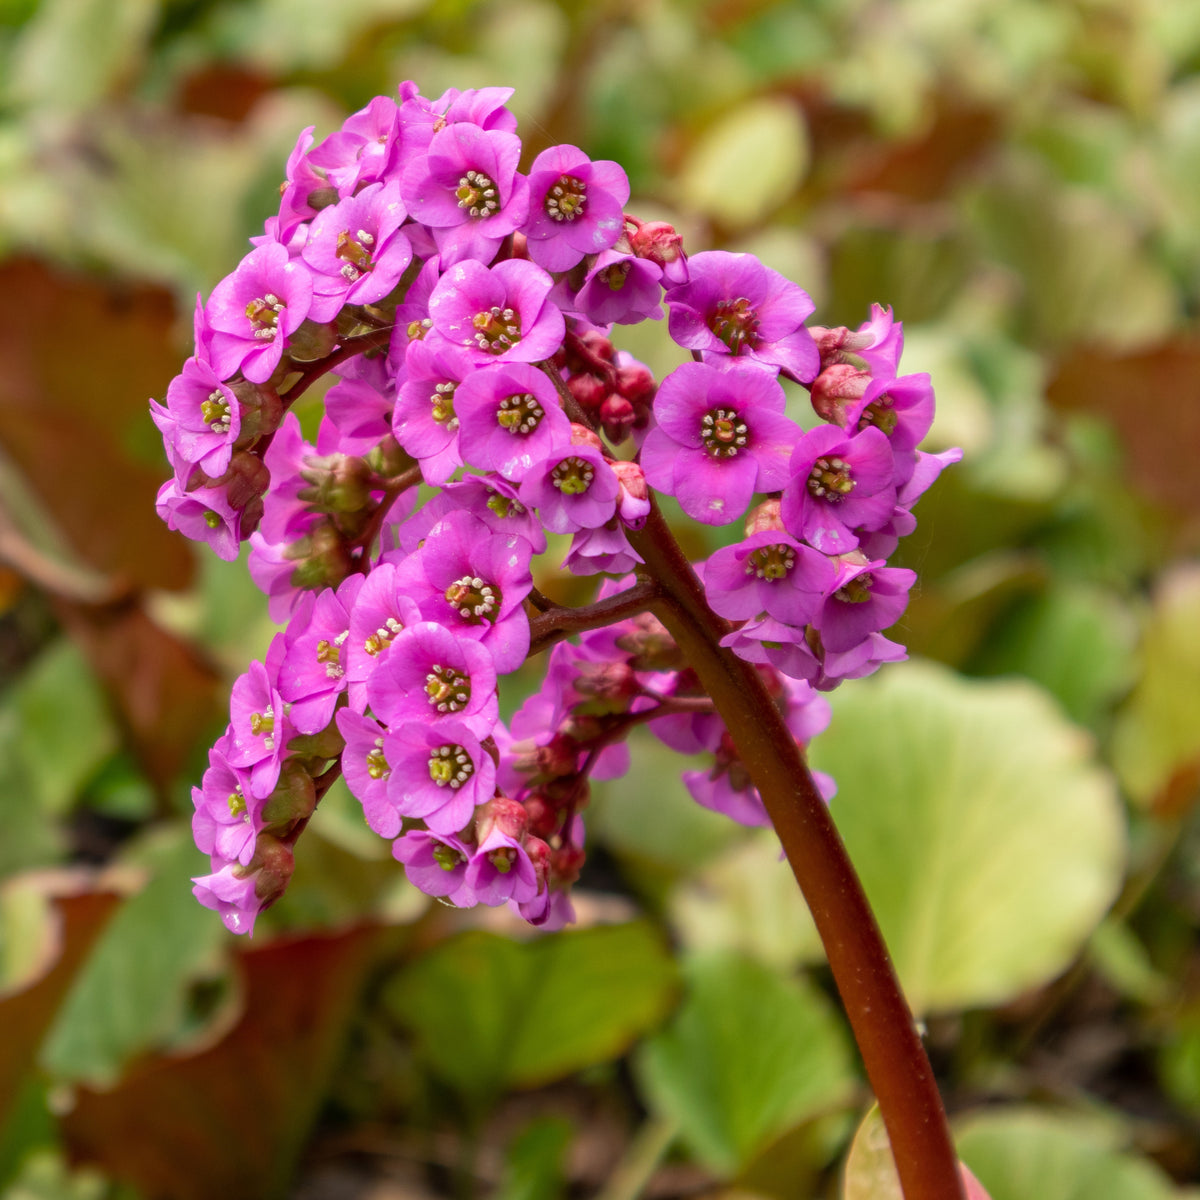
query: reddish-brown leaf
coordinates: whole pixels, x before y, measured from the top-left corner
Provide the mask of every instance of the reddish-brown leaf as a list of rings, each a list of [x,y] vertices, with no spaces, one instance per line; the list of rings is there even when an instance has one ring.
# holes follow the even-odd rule
[[[34,886],[50,900],[52,913],[37,969],[31,978],[8,990],[0,991],[0,1130],[4,1126],[23,1079],[31,1067],[45,1033],[58,1012],[59,1004],[74,980],[91,947],[121,899],[120,891],[112,884],[102,883],[96,872],[82,869],[36,871],[8,880],[6,887]]]
[[[190,581],[193,559],[183,538],[166,530],[153,509],[157,489],[169,473],[132,457],[128,446],[139,438],[139,423],[148,422],[148,398],[164,396],[167,384],[181,366],[171,334],[176,312],[169,292],[149,284],[112,284],[82,275],[66,275],[52,265],[25,257],[0,264],[0,442],[28,479],[77,552],[90,564],[133,585],[180,588]]]
[[[243,1016],[223,1040],[191,1056],[153,1056],[132,1068],[113,1090],[102,1093],[81,1088],[72,1111],[63,1120],[63,1134],[75,1160],[98,1163],[106,1173],[159,1200],[206,1200],[221,1195],[271,1198],[285,1189],[325,1090],[366,975],[386,934],[376,927],[360,927],[349,932],[279,941],[239,954],[244,1000]]]
[[[1046,392],[1051,404],[1064,411],[1087,411],[1111,421],[1124,447],[1128,468],[1125,479],[1135,490],[1175,515],[1180,521],[1179,535],[1190,548],[1200,543],[1200,473],[1194,465],[1200,436],[1200,339],[1180,339],[1136,353],[1121,354],[1099,347],[1078,347],[1060,362]]]

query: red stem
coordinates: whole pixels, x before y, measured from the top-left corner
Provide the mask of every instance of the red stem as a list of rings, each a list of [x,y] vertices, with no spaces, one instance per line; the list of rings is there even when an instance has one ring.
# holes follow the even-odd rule
[[[760,793],[816,924],[890,1139],[905,1200],[965,1200],[956,1157],[933,1072],[863,888],[801,752],[756,669],[718,644],[731,627],[708,607],[703,588],[656,507],[642,530],[629,532],[628,539],[666,595],[650,607],[668,629],[717,706],[743,762]]]

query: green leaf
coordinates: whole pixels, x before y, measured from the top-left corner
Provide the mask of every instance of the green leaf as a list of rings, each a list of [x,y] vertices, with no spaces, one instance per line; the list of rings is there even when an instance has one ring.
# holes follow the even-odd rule
[[[70,807],[85,782],[117,746],[118,735],[104,697],[82,653],[69,641],[63,638],[47,649],[20,681],[12,697],[22,734],[18,744],[19,762],[31,784],[32,798],[48,812],[62,813]]]
[[[64,1079],[108,1086],[119,1076],[124,1065],[139,1054],[169,1041],[186,1019],[187,987],[201,974],[225,934],[215,915],[198,904],[190,892],[189,877],[204,864],[184,830],[174,830],[153,847],[154,875],[140,893],[128,900],[111,920],[57,1018],[41,1054],[42,1067]]]
[[[1200,566],[1180,565],[1160,581],[1142,645],[1142,677],[1118,719],[1113,738],[1113,761],[1123,784],[1133,798],[1146,805],[1160,796],[1179,772],[1189,779],[1200,764]]]
[[[506,1173],[497,1200],[558,1200],[564,1193],[563,1159],[575,1132],[571,1122],[561,1117],[543,1117],[533,1121],[514,1138],[506,1152]]]
[[[874,1105],[863,1119],[855,1135],[845,1162],[842,1200],[904,1200],[887,1132],[878,1106]]]
[[[1131,1200],[1173,1200],[1178,1194],[1165,1175],[1150,1162],[1116,1150],[1111,1137],[1093,1122],[1038,1111],[1017,1109],[979,1116],[960,1125],[957,1140],[959,1152],[994,1200]]]
[[[674,992],[674,966],[655,932],[644,922],[552,934],[524,944],[483,932],[468,932],[426,954],[396,981],[387,998],[398,1019],[414,1031],[420,1051],[433,1072],[470,1100],[485,1105],[502,1087],[539,1085],[621,1054],[633,1040],[662,1021]]]
[[[762,830],[739,842],[716,860],[686,877],[671,895],[670,910],[672,922],[687,948],[698,951],[728,950],[743,953],[779,970],[819,957],[822,952],[817,932],[789,864],[781,857],[779,840],[773,830]]]
[[[757,223],[789,199],[801,181],[808,165],[808,137],[802,114],[797,105],[782,98],[759,97],[744,102],[722,116],[701,135],[682,170],[678,187],[697,211],[736,229]]]
[[[840,789],[830,808],[863,881],[914,1011],[923,1012],[1002,1002],[1056,975],[1070,963],[1115,896],[1121,881],[1125,855],[1123,817],[1110,776],[1094,762],[1092,742],[1084,732],[1068,723],[1045,693],[1027,682],[971,682],[931,664],[909,663],[837,693],[832,725],[812,746],[812,765],[834,775]]]
[[[728,954],[712,954],[695,957],[686,968],[690,991],[672,1024],[646,1044],[636,1060],[637,1071],[652,1108],[675,1120],[695,1157],[715,1171],[728,1177],[747,1165],[771,1140],[803,1121],[845,1104],[854,1085],[847,1036],[827,1000],[808,983],[785,978],[751,960]]]

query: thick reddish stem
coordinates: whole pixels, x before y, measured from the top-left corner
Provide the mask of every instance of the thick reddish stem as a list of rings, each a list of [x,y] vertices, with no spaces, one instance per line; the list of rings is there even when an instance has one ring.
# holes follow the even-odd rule
[[[876,922],[851,861],[801,753],[755,668],[718,645],[730,626],[707,606],[703,588],[656,507],[643,530],[629,533],[629,540],[666,596],[650,606],[670,632],[716,704],[743,761],[761,795],[816,924],[886,1126],[906,1200],[965,1200],[957,1160],[934,1075]]]

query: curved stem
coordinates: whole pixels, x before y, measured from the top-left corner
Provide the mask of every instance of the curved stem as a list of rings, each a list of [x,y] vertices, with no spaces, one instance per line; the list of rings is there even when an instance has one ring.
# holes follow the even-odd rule
[[[964,1200],[957,1160],[932,1069],[862,886],[801,753],[756,669],[718,644],[731,627],[708,607],[703,588],[656,506],[642,530],[629,532],[629,541],[666,594],[650,608],[667,628],[719,709],[741,758],[760,793],[817,926],[871,1085],[883,1116],[906,1200]]]

